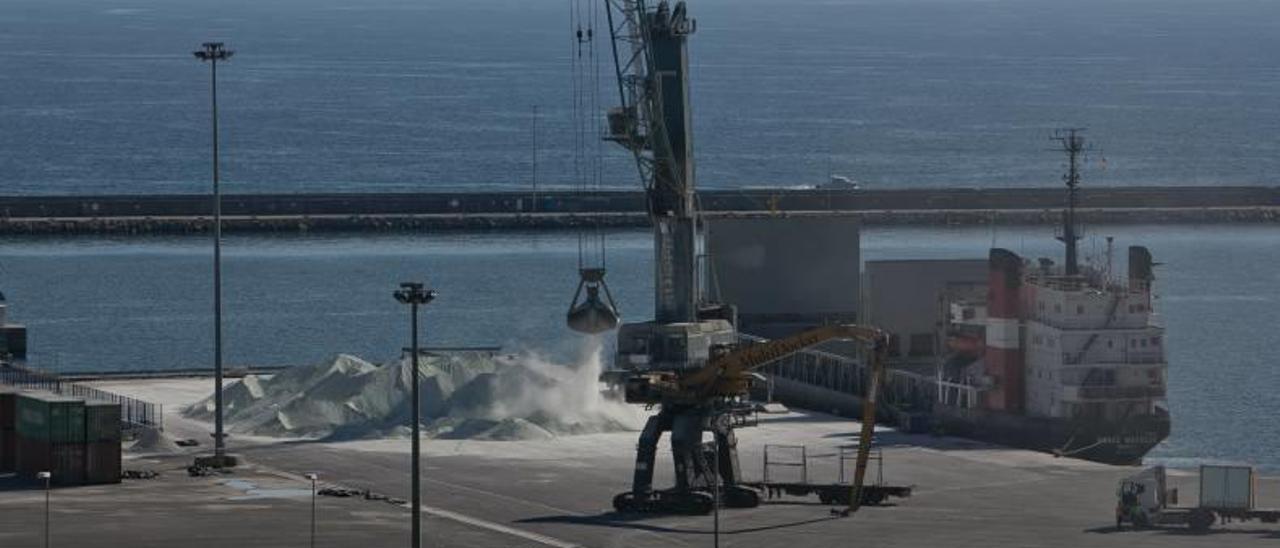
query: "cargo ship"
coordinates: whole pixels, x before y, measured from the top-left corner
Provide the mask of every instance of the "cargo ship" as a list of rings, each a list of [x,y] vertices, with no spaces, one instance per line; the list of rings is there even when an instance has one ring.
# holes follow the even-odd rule
[[[1060,138],[1071,162],[1058,238],[1064,243],[1065,257],[1027,259],[1005,249],[990,249],[984,258],[861,260],[858,219],[836,216],[713,219],[706,234],[712,284],[720,301],[733,304],[742,338],[748,342],[782,337],[813,326],[834,323],[866,323],[892,334],[887,348],[889,367],[879,398],[881,417],[906,432],[954,435],[1107,463],[1134,464],[1170,433],[1170,418],[1165,401],[1166,368],[1164,331],[1153,308],[1155,266],[1150,251],[1139,245],[1128,247],[1127,269],[1108,238],[1105,256],[1080,258],[1077,250],[1076,191],[1081,179],[1077,164],[1085,144],[1077,131],[1064,131]],[[857,417],[866,387],[866,357],[841,344],[827,344],[781,359],[762,370],[764,381],[756,389],[756,398]]]
[[[1071,272],[1070,263],[1058,267],[1045,259],[1034,264],[1005,249],[990,250],[990,278],[986,300],[963,296],[946,301],[946,312],[940,322],[947,350],[938,369],[939,398],[930,411],[931,422],[941,431],[1003,444],[1046,451],[1059,455],[1115,464],[1134,464],[1169,435],[1170,420],[1165,401],[1166,364],[1163,332],[1152,309],[1153,258],[1145,247],[1128,247],[1128,273],[1124,281],[1113,279],[1106,269],[1086,267]]]
[[[1084,264],[1078,258],[1075,194],[1079,181],[1078,158],[1084,147],[1077,130],[1070,130],[1059,137],[1070,159],[1062,229],[1058,239],[1064,243],[1065,256],[1061,265],[1046,257],[1031,262],[1006,249],[990,249],[985,293],[963,288],[940,292],[939,339],[945,342],[936,371],[938,398],[929,411],[930,421],[938,430],[1002,444],[1052,452],[1057,455],[1115,464],[1134,464],[1170,434],[1170,418],[1165,401],[1167,364],[1164,349],[1164,331],[1153,308],[1154,261],[1147,247],[1128,246],[1127,271],[1119,276],[1113,267],[1113,239],[1107,238],[1106,257]]]

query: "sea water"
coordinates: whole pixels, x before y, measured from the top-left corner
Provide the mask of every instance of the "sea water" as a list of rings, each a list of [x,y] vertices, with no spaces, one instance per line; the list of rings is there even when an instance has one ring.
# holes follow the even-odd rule
[[[218,71],[223,177],[226,192],[404,191],[532,188],[534,106],[538,107],[538,180],[541,186],[575,186],[573,119],[571,5],[597,8],[595,62],[585,61],[588,81],[600,70],[598,112],[618,101],[601,0],[5,0],[0,7],[0,194],[173,193],[209,192],[209,67],[191,56],[203,41],[222,40],[237,54]],[[1049,151],[1051,131],[1060,126],[1088,127],[1092,149],[1085,184],[1274,184],[1280,163],[1280,32],[1280,2],[1257,0],[690,0],[687,5],[699,24],[691,40],[691,78],[697,174],[704,188],[815,184],[841,174],[875,187],[1056,185],[1063,170],[1061,154]],[[638,189],[633,162],[622,148],[606,144],[598,153],[595,132],[585,135],[588,154],[604,154],[603,186]]]
[[[577,237],[570,233],[460,233],[447,235],[230,236],[226,241],[224,271],[226,362],[235,365],[315,363],[341,351],[380,360],[395,356],[409,339],[409,311],[391,296],[401,281],[425,281],[440,294],[422,313],[425,346],[501,346],[509,352],[533,351],[566,364],[576,360],[584,341],[563,323],[577,279]],[[1280,240],[1271,226],[1130,226],[1089,228],[1082,249],[1087,256],[1102,257],[1104,235],[1116,236],[1116,246],[1147,245],[1157,260],[1155,307],[1167,329],[1168,401],[1173,418],[1173,435],[1151,455],[1164,459],[1205,458],[1246,461],[1280,468],[1280,425],[1270,419],[1280,411],[1280,369],[1275,368],[1274,334],[1280,295]],[[8,239],[0,241],[0,288],[8,298],[10,317],[29,326],[31,364],[63,371],[103,371],[212,367],[211,245],[203,237],[151,237],[147,238]],[[1049,228],[960,228],[869,229],[863,234],[863,259],[982,258],[993,244],[1030,257],[1057,257],[1062,253]],[[642,320],[652,315],[652,253],[649,233],[629,230],[608,237],[607,280],[626,320]]]

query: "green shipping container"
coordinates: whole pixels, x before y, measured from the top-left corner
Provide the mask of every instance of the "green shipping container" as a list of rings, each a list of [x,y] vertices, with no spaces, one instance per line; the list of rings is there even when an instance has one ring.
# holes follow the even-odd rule
[[[89,443],[108,441],[121,441],[121,407],[119,403],[100,401],[85,401],[85,422],[86,428],[85,441]]]
[[[24,393],[19,395],[16,405],[16,418],[18,435],[29,440],[37,440],[55,443],[83,443],[85,439],[85,409],[83,400],[48,394]]]
[[[0,431],[12,430],[15,429],[15,408],[17,396],[17,391],[12,389],[0,386]]]

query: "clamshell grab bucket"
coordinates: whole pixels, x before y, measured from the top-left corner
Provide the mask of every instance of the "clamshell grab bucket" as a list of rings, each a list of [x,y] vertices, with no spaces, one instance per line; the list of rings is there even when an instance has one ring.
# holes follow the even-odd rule
[[[580,281],[567,315],[567,325],[575,331],[588,334],[596,334],[615,329],[620,321],[616,306],[604,280],[605,269],[580,269]]]

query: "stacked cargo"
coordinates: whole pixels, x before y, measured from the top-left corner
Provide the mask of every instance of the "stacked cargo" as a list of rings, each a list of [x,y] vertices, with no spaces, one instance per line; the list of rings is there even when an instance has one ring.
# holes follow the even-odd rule
[[[110,483],[119,483],[121,479],[121,406],[117,403],[93,401],[85,403],[85,445],[86,449],[85,472],[85,483],[93,484]]]
[[[33,480],[39,472],[47,471],[51,473],[53,483],[60,485],[79,485],[89,483],[119,483],[121,476],[121,406],[117,403],[86,401],[47,393],[17,392],[0,388],[0,472],[16,472],[23,477]]]
[[[15,404],[17,397],[17,392],[0,387],[0,473],[15,472],[16,444]]]
[[[16,398],[17,472],[24,477],[33,478],[41,471],[51,471],[53,483],[61,485],[77,485],[83,483],[85,468],[85,406],[82,400],[49,394],[23,393]]]

